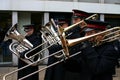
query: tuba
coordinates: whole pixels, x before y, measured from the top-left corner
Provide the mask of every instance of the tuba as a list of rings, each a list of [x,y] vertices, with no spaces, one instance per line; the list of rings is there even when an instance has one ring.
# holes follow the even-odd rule
[[[14,40],[9,46],[10,51],[14,54],[20,59],[25,62],[25,63],[30,64],[34,62],[34,58],[28,59],[23,58],[21,57],[21,53],[24,53],[22,52],[27,51],[33,48],[33,45],[24,37],[26,36],[21,35],[17,30],[17,24],[16,24],[10,28],[7,32],[6,37],[7,37]],[[31,66],[34,66],[38,64],[38,63],[34,64]],[[39,61],[41,57],[40,57],[36,60]],[[40,54],[39,56],[41,56]]]

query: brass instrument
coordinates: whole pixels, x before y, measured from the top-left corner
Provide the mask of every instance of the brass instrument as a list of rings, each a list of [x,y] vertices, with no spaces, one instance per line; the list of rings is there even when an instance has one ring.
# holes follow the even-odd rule
[[[51,35],[49,36],[53,36],[51,38],[47,38],[49,37],[45,35],[44,31],[42,32],[41,30],[41,32],[43,36],[42,36],[44,40],[44,43],[41,44],[34,48],[30,50],[26,53],[25,54],[25,58],[26,60],[30,60],[32,58],[37,55],[42,54],[42,52],[49,48],[50,47],[55,44],[58,44],[60,41],[60,43],[62,46],[64,48],[50,55],[40,59],[40,60],[30,63],[27,65],[21,68],[11,72],[5,75],[4,74],[3,80],[6,80],[6,77],[11,75],[12,74],[17,72],[23,69],[28,67],[29,66],[36,64],[48,58],[56,55],[60,53],[61,52],[62,52],[64,56],[68,56],[64,58],[67,59],[68,59],[68,57],[72,57],[78,54],[79,53],[77,53],[73,55],[71,55],[69,56],[68,45],[66,45],[66,41],[67,42],[65,38],[66,36],[64,32],[65,32],[75,27],[75,26],[84,22],[84,20],[81,21],[68,27],[63,29],[62,28],[58,29],[60,28],[56,29],[59,31],[55,33],[58,35],[56,37],[55,34],[51,30],[50,26],[48,26],[43,29],[47,30],[45,31]],[[44,45],[44,44],[48,44],[50,45],[45,48],[44,48],[35,54],[29,57],[27,55],[31,52],[35,50]],[[90,19],[96,16],[96,14],[93,15],[85,19],[86,20]],[[49,42],[50,40],[54,40],[54,43],[49,44]],[[53,65],[53,64],[56,65],[54,63],[50,65],[51,68]],[[57,37],[61,37],[59,39],[55,38]],[[43,69],[39,70],[42,71],[42,70]],[[21,80],[23,79],[18,79]],[[58,61],[57,63],[59,63]],[[27,76],[29,76],[28,74]],[[63,59],[62,60],[63,62]]]
[[[91,35],[79,38],[70,40],[66,39],[65,40],[67,44],[67,45],[64,46],[70,47],[78,44],[84,41],[89,40],[89,39],[100,35],[104,35],[104,36],[103,40],[99,41],[102,42],[99,44],[103,43],[101,44],[108,42],[110,42],[116,40],[120,38],[120,27],[113,27],[115,28],[108,29],[104,31]],[[35,72],[25,76],[18,80],[22,80],[34,74],[44,70],[57,64],[65,60],[63,59],[61,59],[61,60],[54,63],[50,65],[48,65],[48,66],[37,71],[35,71]],[[6,77],[14,73],[27,67],[38,62],[39,61],[37,61],[33,63],[25,66],[19,69],[14,71],[7,74],[3,77],[3,80],[6,80]],[[41,59],[41,61],[45,59],[55,55],[56,54],[60,52],[63,52],[64,48],[63,49],[56,52],[46,57]],[[69,58],[74,56],[80,53],[79,51],[78,53],[76,53],[72,55],[69,56]],[[65,59],[68,59],[68,57],[65,57]],[[98,45],[97,43],[96,47]]]
[[[103,40],[100,41],[100,44],[93,45],[96,46],[103,44],[107,42],[111,42],[119,39],[120,37],[120,27],[115,27],[110,29],[109,29],[95,34],[87,36],[80,38],[70,40],[66,39],[65,40],[67,44],[68,45],[63,45],[69,47],[70,47],[78,44],[82,42],[90,39],[91,38],[98,36],[103,35]],[[35,71],[35,72],[23,77],[20,79],[18,80],[22,80],[32,75],[42,71],[57,64],[63,61],[64,61],[64,59],[61,59],[61,60],[54,63],[50,65],[48,65],[48,66],[38,70],[39,71]],[[81,53],[82,52],[78,52],[74,54],[69,56],[70,57],[65,57],[65,60],[68,59]],[[56,53],[56,52],[52,54],[53,55],[57,54]],[[64,51],[64,46],[63,49]],[[51,55],[50,56],[51,58]]]
[[[17,30],[17,24],[16,24],[13,26],[8,30],[6,35],[7,37],[12,39],[16,41],[13,41],[9,46],[10,51],[14,54],[20,59],[26,63],[29,64],[34,62],[34,58],[29,59],[21,58],[20,55],[21,53],[27,50],[29,50],[33,48],[33,45],[24,37],[26,36],[21,35]],[[40,59],[41,58],[36,59],[39,61]],[[32,66],[36,65],[38,64],[35,64]],[[40,56],[41,56],[41,55],[40,54]]]
[[[64,52],[66,57],[69,57],[69,51],[67,45],[66,38],[65,40],[66,35],[65,37],[65,32],[68,31],[76,26],[80,24],[82,28],[82,29],[86,27],[87,26],[87,22],[86,24],[85,20],[94,19],[92,18],[96,19],[94,18],[99,16],[96,14],[94,14],[90,16],[84,20],[82,20],[79,22],[70,26],[65,28],[59,27],[58,28],[59,37],[60,37],[62,44],[62,48],[63,46]]]
[[[53,45],[58,43],[61,45],[63,46],[61,47],[63,47],[65,48],[65,46],[64,46],[63,45],[63,44],[60,43],[62,43],[67,44],[63,42],[66,42],[64,41],[65,39],[64,38],[66,37],[65,32],[68,31],[73,28],[80,24],[85,23],[85,21],[83,20],[77,23],[67,27],[67,28],[56,27],[54,24],[54,21],[52,20],[51,19],[50,26],[45,26],[44,29],[46,29],[42,32],[43,34],[43,36],[46,37],[46,39],[45,37],[44,39],[45,43],[40,44],[40,45],[33,49],[32,49],[25,54],[25,58],[28,59],[29,59],[39,54],[40,54],[47,49]],[[49,41],[51,42],[52,41],[52,43],[50,43],[50,45],[47,47],[43,49],[37,53],[29,57],[26,56],[29,54],[29,53],[37,48],[39,48],[39,47],[44,45],[45,44],[49,43]],[[85,19],[86,20],[92,19],[94,17],[99,16],[96,14],[94,14]],[[65,51],[64,49],[65,54],[63,53],[64,56],[69,56],[68,50],[66,46],[66,48]],[[45,34],[45,30],[48,34],[51,34],[47,36],[51,36],[53,36],[48,39],[46,36]],[[57,28],[57,32],[55,32],[55,28]],[[82,25],[85,27],[87,24]],[[51,26],[52,23],[53,26]],[[52,27],[53,29],[54,30],[51,29]]]
[[[33,46],[26,38],[25,40],[25,37],[18,32],[17,29],[17,24],[16,24],[13,26],[7,31],[6,36],[9,38],[13,39],[17,41],[26,47],[31,49]]]
[[[81,21],[70,26],[63,29],[62,28],[62,32],[64,32],[68,31],[76,26],[80,24],[82,25],[83,22],[85,24],[82,26],[83,28],[86,27],[87,24],[86,24],[84,20],[81,20]],[[99,16],[96,14],[94,14],[90,16],[84,19],[86,20],[93,19],[94,17],[94,20],[96,16],[97,17]]]
[[[48,44],[51,44],[55,42],[56,41],[60,40],[57,33],[57,27],[53,19],[52,18],[50,22],[49,22],[44,26],[42,26],[42,30],[40,31],[42,34],[42,38],[45,43],[47,40]]]
[[[80,43],[81,42],[88,40],[91,38],[101,35],[103,35],[103,40],[100,40],[100,42],[96,42],[96,43],[100,43],[92,46],[97,46],[107,42],[111,42],[120,38],[120,27],[113,27],[113,28],[105,30],[105,31],[100,32],[93,35],[83,37],[71,40],[67,39],[66,38],[66,42],[69,47],[72,46],[73,46]],[[117,33],[117,34],[116,35],[116,33]]]

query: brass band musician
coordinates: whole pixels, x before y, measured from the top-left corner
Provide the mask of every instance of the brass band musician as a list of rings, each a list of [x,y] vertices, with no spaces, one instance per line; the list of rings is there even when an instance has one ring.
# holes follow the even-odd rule
[[[112,75],[115,69],[116,61],[117,63],[118,56],[120,52],[117,52],[114,47],[113,43],[114,43],[114,41],[112,42],[108,42],[98,46],[92,47],[94,41],[94,43],[95,43],[100,40],[103,39],[103,35],[100,35],[96,37],[91,39],[84,43],[85,48],[83,50],[82,48],[82,53],[83,65],[81,62],[80,66],[81,64],[81,69],[80,74],[81,80],[113,80]],[[86,29],[85,30],[85,34],[86,32],[85,36],[92,35],[102,31],[106,30],[107,23],[100,21],[87,21],[87,25],[88,24]]]
[[[63,73],[65,73],[64,62],[63,62],[61,63],[60,63],[54,66],[47,69],[46,71],[44,80],[64,80],[64,77],[62,76],[66,75]],[[63,48],[62,47],[62,46],[58,44],[57,45],[53,45],[53,46],[49,48],[49,55]],[[58,22],[58,26],[64,28],[68,26],[68,23],[66,19],[59,19]],[[54,57],[50,57],[48,60],[48,64],[46,65],[49,65],[59,60],[60,59],[58,59],[53,56]]]
[[[27,35],[25,36],[27,40],[28,39],[33,45],[33,47],[35,47],[42,43],[42,38],[40,37],[41,35],[36,34],[38,33],[36,29],[36,26],[33,24],[30,25],[24,25],[23,28],[24,26],[24,31],[25,31]],[[34,66],[30,66],[22,70],[18,71],[18,79],[19,79],[31,73],[33,73],[33,72],[38,70],[38,65]],[[35,74],[23,80],[39,80],[39,73]],[[23,61],[19,59],[18,62],[18,68],[25,67],[23,66],[29,65]],[[40,50],[42,49],[40,48],[38,49],[33,52],[31,52],[29,56],[33,55],[34,54]],[[28,50],[23,52],[19,55],[23,58],[24,58],[25,53],[28,51]],[[34,59],[36,61],[38,58],[36,55]]]
[[[45,76],[45,80],[63,80],[65,79],[66,71],[70,71],[71,72],[72,70],[72,74],[74,71],[75,73],[78,72],[78,67],[79,69],[78,64],[77,60],[76,62],[77,59],[75,58],[73,58],[69,60],[64,63],[64,62],[57,65],[53,67],[47,69],[46,72]],[[72,16],[73,20],[73,24],[74,24],[84,19],[90,15],[86,12],[77,10],[73,10],[73,18]],[[66,34],[70,35],[66,37],[69,39],[80,38],[78,37],[84,36],[84,33],[82,33],[82,36],[80,32],[81,28],[80,26],[82,25],[79,25],[73,29],[69,30],[71,31],[66,32]],[[49,52],[52,53],[56,52],[56,51],[61,49],[61,46],[55,45],[50,49],[49,48]],[[66,19],[64,20],[59,20],[59,27],[68,27],[65,25],[68,25]],[[72,47],[70,51],[71,54],[73,54],[80,50],[78,46],[74,46],[76,47]],[[48,65],[53,63],[58,60],[59,59],[57,59],[53,57],[51,58],[49,58],[48,63]],[[71,80],[73,80],[72,77]],[[69,74],[68,72],[67,74]],[[68,77],[67,75],[66,77]],[[67,78],[66,80],[68,80]],[[53,49],[55,50],[52,50]]]
[[[115,65],[118,63],[116,63],[120,52],[116,51],[113,44],[114,42],[115,41],[111,42],[102,44],[103,45],[95,46],[93,48],[93,45],[97,43],[104,38],[100,34],[99,36],[92,38],[87,41],[81,43],[69,48],[70,55],[71,54],[73,54],[79,51],[83,52],[81,54],[76,56],[76,57],[71,58],[64,62],[60,64],[57,64],[56,66],[49,69],[47,69],[46,74],[48,75],[45,75],[45,80],[113,80],[112,77],[112,75],[115,70]],[[87,20],[86,23],[88,24],[84,31],[86,33],[80,33],[81,27],[79,27],[83,25],[80,25],[71,30],[70,33],[72,32],[72,34],[66,38],[69,39],[73,39],[85,36],[92,35],[105,30],[107,29],[106,27],[108,24],[104,22],[100,21],[91,20]],[[73,10],[74,12],[73,16],[76,18],[73,17],[73,23],[76,23],[80,21],[89,15],[87,14],[89,13],[85,13],[78,10]],[[58,50],[61,49],[61,46],[53,46],[54,50]],[[50,53],[54,53],[56,51],[51,50],[52,52]],[[54,61],[53,62],[51,58],[51,63],[50,63],[51,65]],[[119,46],[118,47],[117,45],[118,49],[120,49]],[[52,73],[49,71],[50,69],[52,72]],[[58,59],[54,60],[57,61]],[[82,18],[80,17],[83,16]],[[48,62],[50,62],[49,60]],[[68,33],[69,35],[69,32]],[[49,59],[50,61],[50,58]]]

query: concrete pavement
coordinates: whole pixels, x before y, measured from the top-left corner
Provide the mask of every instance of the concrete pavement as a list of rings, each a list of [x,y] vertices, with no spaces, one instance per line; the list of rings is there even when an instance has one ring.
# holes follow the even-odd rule
[[[0,80],[3,80],[3,76],[7,73],[13,71],[17,69],[17,67],[0,67]],[[17,73],[16,73],[12,75],[11,75],[6,78],[6,80],[17,80]],[[44,76],[45,70],[39,73],[40,77],[39,75],[40,79],[41,80],[45,79],[44,78]],[[38,68],[43,68],[45,66],[41,66]]]
[[[17,67],[0,67],[0,80],[4,80],[2,79],[5,74],[12,71],[17,69]],[[116,69],[117,72],[115,76],[114,78],[113,76],[114,80],[120,80],[120,68]],[[14,74],[6,78],[8,79],[5,80],[17,80],[17,73]],[[44,76],[45,70],[39,73],[40,77],[40,80],[43,80],[44,78]],[[38,67],[41,68],[45,66],[43,66]]]

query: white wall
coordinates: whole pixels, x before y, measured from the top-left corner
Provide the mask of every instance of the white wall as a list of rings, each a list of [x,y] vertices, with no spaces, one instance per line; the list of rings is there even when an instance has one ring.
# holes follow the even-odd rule
[[[108,4],[92,3],[76,2],[71,2],[55,1],[49,1],[33,0],[28,0],[30,1],[26,0],[0,0],[0,10],[4,10],[17,11],[40,11],[45,12],[43,11],[50,12],[72,12],[72,9],[76,9],[83,10],[87,12],[96,13],[111,14],[120,14],[120,5],[114,4]]]

